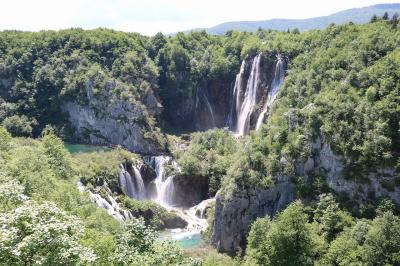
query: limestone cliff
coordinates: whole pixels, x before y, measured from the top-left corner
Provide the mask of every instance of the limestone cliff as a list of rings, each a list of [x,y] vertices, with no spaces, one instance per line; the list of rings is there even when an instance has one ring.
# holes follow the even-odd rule
[[[212,243],[220,251],[235,254],[244,248],[247,234],[252,223],[256,218],[268,216],[272,217],[278,212],[283,209],[291,202],[298,198],[296,191],[296,186],[291,178],[285,177],[275,177],[275,184],[267,190],[259,189],[253,189],[236,192],[230,195],[224,195],[220,194],[216,195],[215,216],[213,227]],[[400,204],[400,189],[394,185],[397,177],[394,169],[376,169],[363,176],[362,180],[347,178],[345,170],[345,161],[343,157],[334,153],[330,147],[330,145],[325,142],[318,139],[312,144],[310,157],[304,161],[298,161],[296,164],[296,175],[304,177],[306,182],[316,174],[323,176],[327,186],[333,194],[345,196],[354,206],[384,197],[388,197],[397,204]],[[283,157],[281,161],[285,161]]]
[[[145,100],[149,105],[146,109],[141,102],[133,99],[125,99],[121,97],[117,97],[112,94],[112,90],[117,86],[117,81],[112,81],[108,82],[105,89],[100,93],[94,93],[92,84],[89,80],[86,84],[86,100],[87,104],[82,104],[82,101],[67,101],[63,103],[62,109],[69,114],[69,120],[75,129],[75,136],[78,140],[92,144],[111,145],[120,145],[132,151],[147,154],[151,154],[163,149],[158,139],[152,138],[152,133],[157,134],[150,121],[152,116],[148,113],[156,114],[160,112],[156,99],[152,94],[148,94]]]

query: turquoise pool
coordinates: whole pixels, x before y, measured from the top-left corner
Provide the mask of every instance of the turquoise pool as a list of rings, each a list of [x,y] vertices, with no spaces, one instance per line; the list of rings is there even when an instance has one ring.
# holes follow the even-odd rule
[[[182,231],[181,229],[177,229],[175,230],[169,230],[165,231],[160,234],[160,240],[170,240],[174,241],[181,247],[185,249],[199,248],[204,242],[201,233],[197,231]]]
[[[104,146],[100,146],[81,144],[64,144],[65,148],[72,154],[79,153],[85,153],[97,151],[111,151],[111,148]]]

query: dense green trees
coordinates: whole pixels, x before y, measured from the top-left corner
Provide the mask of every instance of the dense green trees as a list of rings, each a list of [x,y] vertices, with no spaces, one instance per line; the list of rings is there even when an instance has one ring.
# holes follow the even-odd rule
[[[201,176],[205,176],[209,177],[210,194],[213,195],[221,188],[221,178],[224,176],[232,161],[232,154],[236,151],[237,143],[228,130],[218,129],[217,130],[213,130],[202,133],[194,133],[188,149],[186,151],[182,152],[177,151],[178,162],[181,166],[184,174]]]
[[[314,258],[317,254],[317,244],[312,235],[312,229],[307,222],[307,216],[303,209],[303,205],[299,202],[295,202],[287,207],[283,212],[278,215],[276,219],[272,222],[267,218],[260,219],[254,223],[249,235],[247,253],[249,266],[253,264],[257,265],[313,265]]]
[[[254,222],[249,233],[246,255],[246,264],[251,265],[398,265],[400,248],[398,244],[399,238],[398,228],[400,224],[399,218],[390,211],[381,212],[371,221],[363,219],[354,222],[352,218],[340,209],[330,195],[323,195],[315,209],[313,220],[308,217],[302,204],[298,202],[291,204],[272,221],[268,218],[261,218]],[[335,208],[337,213],[333,213],[332,208]]]

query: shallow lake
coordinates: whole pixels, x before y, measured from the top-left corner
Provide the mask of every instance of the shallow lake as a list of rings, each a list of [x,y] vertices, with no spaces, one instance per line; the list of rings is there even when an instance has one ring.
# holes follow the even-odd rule
[[[80,153],[85,153],[99,151],[111,151],[111,148],[106,146],[87,145],[85,144],[64,144],[64,146],[71,154]]]

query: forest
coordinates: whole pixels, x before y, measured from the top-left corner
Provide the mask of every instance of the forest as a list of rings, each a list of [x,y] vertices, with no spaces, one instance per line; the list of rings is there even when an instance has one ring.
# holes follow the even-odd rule
[[[325,29],[304,31],[294,30],[287,31],[259,30],[253,33],[233,31],[217,36],[202,31],[165,36],[159,33],[151,37],[101,28],[93,30],[72,29],[38,32],[0,31],[0,265],[400,265],[400,18],[384,15],[362,25],[353,24],[331,25]],[[247,121],[250,131],[238,136],[232,123],[236,85],[247,77],[245,87],[250,91],[251,77],[260,72],[254,87],[270,91],[274,84],[278,61],[284,68],[284,78],[268,109],[265,94],[252,104]],[[208,204],[200,218],[208,224],[201,234],[203,244],[199,249],[185,249],[170,240],[160,240],[160,231],[192,225],[175,206],[192,207],[205,200]],[[68,144],[85,144],[94,146],[92,151],[73,153],[68,148]],[[121,182],[128,177],[134,180],[133,191]],[[100,205],[95,197],[107,200],[112,209]],[[264,118],[259,129],[254,125],[261,112]],[[256,58],[260,60],[258,69],[255,65]],[[241,92],[246,101],[248,93]],[[160,199],[161,191],[167,198]]]

